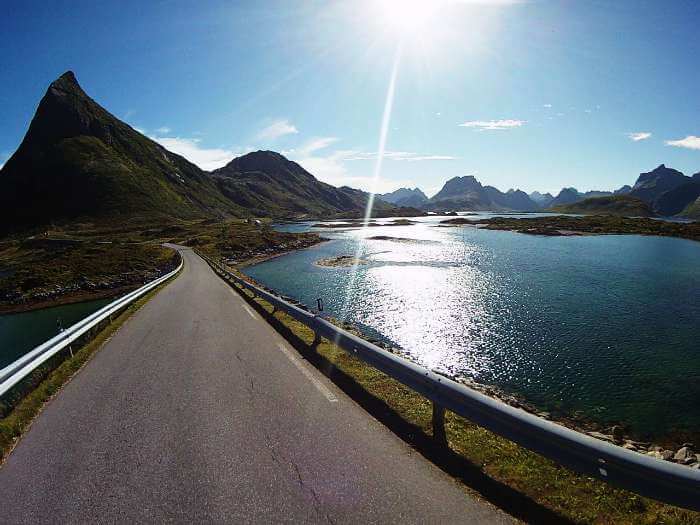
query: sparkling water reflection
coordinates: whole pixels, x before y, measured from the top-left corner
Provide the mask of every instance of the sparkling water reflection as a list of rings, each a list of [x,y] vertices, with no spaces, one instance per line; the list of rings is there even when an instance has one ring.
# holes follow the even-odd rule
[[[423,365],[470,377],[521,395],[543,409],[582,413],[606,423],[625,421],[636,431],[654,437],[677,428],[700,432],[700,382],[696,381],[700,368],[700,243],[670,238],[632,236],[541,237],[471,228],[441,228],[433,218],[412,226],[371,227],[365,230],[323,231],[332,241],[249,268],[247,272],[265,285],[312,305],[321,296],[330,315],[338,315],[349,292],[348,320],[402,348]],[[319,259],[355,253],[359,242],[365,264],[358,266],[355,279],[350,279],[350,268],[327,268],[314,265]],[[377,236],[389,236],[400,240],[372,240]]]

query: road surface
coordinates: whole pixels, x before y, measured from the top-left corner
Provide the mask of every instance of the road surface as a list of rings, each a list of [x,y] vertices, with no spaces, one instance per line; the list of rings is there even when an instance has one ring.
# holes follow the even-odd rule
[[[395,436],[307,363],[192,251],[184,248],[185,270],[129,320],[43,411],[0,470],[0,523],[185,523],[511,523],[511,518],[488,504],[468,496],[454,481]]]

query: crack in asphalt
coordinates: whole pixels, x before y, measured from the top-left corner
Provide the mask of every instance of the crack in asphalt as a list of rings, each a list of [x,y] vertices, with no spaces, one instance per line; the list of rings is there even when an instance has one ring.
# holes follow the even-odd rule
[[[321,517],[326,519],[331,525],[335,525],[335,520],[329,515],[322,512],[322,503],[318,494],[313,487],[305,482],[300,469],[296,462],[289,458],[285,458],[274,445],[270,436],[268,433],[264,433],[265,442],[272,459],[276,464],[281,465],[283,461],[290,465],[294,471],[296,475],[298,485],[302,490],[311,494],[313,501],[313,507],[315,512]]]

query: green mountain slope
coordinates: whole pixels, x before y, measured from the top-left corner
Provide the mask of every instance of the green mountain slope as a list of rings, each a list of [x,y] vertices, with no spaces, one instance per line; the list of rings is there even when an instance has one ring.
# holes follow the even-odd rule
[[[359,214],[364,212],[368,198],[368,193],[347,187],[337,188],[318,180],[298,164],[273,151],[257,151],[234,159],[227,165],[211,173],[222,193],[237,205],[243,207],[260,216],[291,217],[311,216],[320,217],[331,215],[352,213]],[[374,212],[381,214],[392,211],[395,207],[377,198],[374,203]]]
[[[193,218],[245,214],[244,210],[232,203],[221,194],[209,175],[191,163],[144,136],[106,111],[82,90],[72,72],[67,72],[51,84],[42,100],[19,148],[0,171],[0,220],[5,230],[9,230],[77,219],[104,221],[124,220],[147,221],[157,218]]]
[[[591,215],[610,215],[632,217],[650,217],[654,215],[650,205],[640,199],[624,195],[613,195],[615,196],[593,197],[569,204],[561,205],[550,208],[553,212]]]
[[[688,205],[686,208],[680,215],[691,218],[700,220],[700,196],[695,201]]]

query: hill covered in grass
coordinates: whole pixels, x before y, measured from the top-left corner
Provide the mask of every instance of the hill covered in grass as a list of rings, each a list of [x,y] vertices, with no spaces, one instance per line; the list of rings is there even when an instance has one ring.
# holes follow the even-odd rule
[[[320,181],[298,164],[273,151],[256,151],[232,160],[229,164],[211,173],[222,193],[238,206],[243,207],[258,216],[285,216],[289,217],[314,216],[319,217],[340,214],[364,213],[369,195],[363,191],[347,187],[336,187]],[[392,210],[394,206],[376,198],[373,209],[379,214]]]
[[[654,216],[651,206],[640,199],[626,195],[611,195],[613,196],[595,197],[568,204],[560,205],[550,208],[553,212],[564,213],[594,215],[610,215],[626,217],[649,217]]]
[[[21,145],[0,171],[0,232],[4,233],[21,230],[82,222],[103,225],[126,224],[134,226],[170,223],[174,220],[187,221],[255,216],[274,217],[327,216],[363,213],[370,196],[365,192],[347,187],[338,188],[320,181],[297,164],[274,152],[260,151],[234,159],[226,166],[212,173],[206,172],[177,154],[171,152],[115,117],[86,94],[70,70],[50,84],[36,111]],[[378,200],[374,208],[378,214],[390,212],[395,206]]]
[[[70,70],[52,83],[40,103],[22,143],[0,172],[0,227],[5,230],[78,220],[147,222],[156,219],[218,217],[244,214],[245,210],[222,195],[209,175],[182,157],[169,151],[116,118],[94,101],[82,89]]]
[[[686,207],[682,213],[682,215],[686,217],[700,220],[700,196],[697,199]]]

